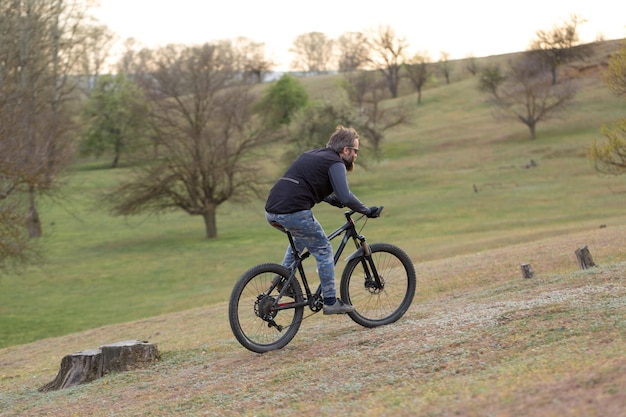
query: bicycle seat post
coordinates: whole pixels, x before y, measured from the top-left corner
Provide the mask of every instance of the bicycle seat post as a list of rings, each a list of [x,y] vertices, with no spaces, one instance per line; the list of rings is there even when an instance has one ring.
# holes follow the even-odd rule
[[[295,243],[294,239],[290,232],[286,230],[287,231],[285,231],[288,237],[290,246],[294,255],[295,258],[301,260],[300,254],[297,249]]]
[[[269,222],[273,227],[286,234],[287,234],[290,246],[293,252],[295,258],[300,259],[300,255],[296,248],[295,242],[292,235],[291,234],[284,226],[277,222],[273,221]]]

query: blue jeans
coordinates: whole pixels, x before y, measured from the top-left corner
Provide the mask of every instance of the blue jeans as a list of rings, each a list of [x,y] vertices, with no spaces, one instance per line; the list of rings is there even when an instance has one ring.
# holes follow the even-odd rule
[[[317,261],[317,267],[324,299],[334,299],[336,296],[336,290],[334,270],[334,262],[332,246],[321,225],[315,218],[311,210],[305,210],[287,214],[276,214],[266,213],[266,218],[269,223],[276,222],[285,228],[292,234],[297,251],[301,253],[305,247],[307,248]],[[288,246],[282,264],[287,267],[291,266],[294,260],[294,255],[290,246]]]

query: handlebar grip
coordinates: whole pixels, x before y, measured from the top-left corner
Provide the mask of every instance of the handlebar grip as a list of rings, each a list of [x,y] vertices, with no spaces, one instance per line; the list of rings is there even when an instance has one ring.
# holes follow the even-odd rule
[[[384,208],[384,206],[373,206],[377,208],[377,213],[376,217],[379,217],[382,212]],[[346,212],[345,213],[346,216],[351,216],[357,213],[355,210],[352,209]]]

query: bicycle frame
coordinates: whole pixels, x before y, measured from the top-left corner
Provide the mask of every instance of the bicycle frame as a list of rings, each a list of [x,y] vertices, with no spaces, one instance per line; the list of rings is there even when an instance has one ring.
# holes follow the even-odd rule
[[[325,309],[321,282],[313,294],[305,272],[312,273],[309,267],[303,268],[303,261],[312,255],[305,246],[300,252],[296,249],[296,239],[280,224],[270,221],[272,225],[288,235],[290,248],[293,253],[291,264],[285,266],[272,262],[266,262],[250,267],[237,281],[230,296],[228,316],[234,336],[244,347],[254,352],[263,353],[285,347],[296,335],[303,320]],[[370,217],[362,221],[364,216],[353,218],[354,211],[343,212],[347,222],[325,237],[340,240],[332,256],[335,270],[351,239],[356,246],[356,250],[341,261],[346,260],[338,285],[339,295],[343,302],[354,306],[354,310],[347,313],[348,317],[361,326],[371,328],[393,323],[402,317],[411,305],[417,285],[415,269],[410,257],[400,248],[391,244],[380,242],[369,245],[360,233]],[[304,311],[308,305],[310,313],[305,316]],[[382,205],[377,211],[376,218],[381,213]]]
[[[322,288],[320,282],[314,294],[312,293],[303,266],[303,261],[311,255],[307,249],[303,253],[299,253],[296,248],[293,236],[285,228],[280,229],[287,234],[290,246],[294,255],[294,261],[289,268],[291,272],[289,278],[284,282],[281,290],[274,303],[274,309],[280,310],[305,306],[309,306],[312,311],[320,311],[322,307]],[[334,263],[336,266],[349,240],[353,240],[357,249],[347,258],[348,261],[354,258],[364,256],[369,259],[364,265],[367,275],[371,277],[380,287],[380,281],[375,267],[370,257],[371,253],[364,237],[357,232],[355,223],[351,216],[356,212],[353,209],[344,213],[347,222],[326,236],[332,241],[332,240],[343,234],[342,239],[334,254]],[[288,289],[291,283],[296,277],[296,272],[299,272],[300,276],[306,295],[303,301],[299,302],[279,303],[279,301]],[[268,290],[269,294],[278,284],[278,279]]]

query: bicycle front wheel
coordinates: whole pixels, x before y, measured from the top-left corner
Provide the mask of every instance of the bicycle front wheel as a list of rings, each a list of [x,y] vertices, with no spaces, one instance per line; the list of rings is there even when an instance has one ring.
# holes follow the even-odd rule
[[[356,311],[348,314],[353,321],[365,327],[375,327],[395,322],[405,314],[413,300],[416,288],[416,274],[412,261],[404,251],[396,246],[384,243],[370,244],[371,257],[364,256],[350,260],[346,265],[341,278],[340,293],[343,301],[350,303],[355,307]],[[376,274],[379,279],[374,278]]]
[[[268,263],[255,266],[244,273],[234,286],[229,303],[229,322],[234,335],[239,342],[246,348],[254,352],[263,353],[284,347],[294,338],[301,324],[304,306],[294,307],[289,307],[303,300],[301,288],[297,280],[293,280],[285,294],[279,301],[278,305],[281,309],[275,309],[275,302],[279,293],[279,287],[272,288],[274,279],[287,280],[290,274],[289,269],[277,264]]]

